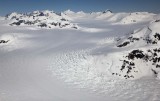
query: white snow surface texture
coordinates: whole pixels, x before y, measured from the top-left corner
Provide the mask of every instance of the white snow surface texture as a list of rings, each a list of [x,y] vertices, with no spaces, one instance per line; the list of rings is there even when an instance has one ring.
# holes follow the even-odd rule
[[[36,11],[29,13],[22,14],[16,12],[9,14],[4,17],[0,17],[0,101],[160,101],[160,25],[160,15],[146,12],[120,13],[114,13],[109,10],[102,12],[98,12],[86,13],[82,11],[76,12],[69,10],[59,13],[52,11],[47,10],[43,11]]]

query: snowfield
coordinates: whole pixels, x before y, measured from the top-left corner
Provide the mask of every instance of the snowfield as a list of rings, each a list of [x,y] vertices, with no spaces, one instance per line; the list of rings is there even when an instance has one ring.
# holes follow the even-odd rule
[[[38,11],[22,14],[16,12],[9,14],[4,17],[0,17],[0,101],[160,101],[160,44],[160,15],[146,12],[120,13],[114,13],[109,10],[102,12],[98,12],[86,13],[82,11],[76,12],[69,10],[59,13],[52,11],[44,10],[46,11]]]

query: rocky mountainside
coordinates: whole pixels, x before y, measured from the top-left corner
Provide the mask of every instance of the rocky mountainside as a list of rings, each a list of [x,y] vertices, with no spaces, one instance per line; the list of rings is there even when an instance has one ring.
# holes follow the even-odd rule
[[[143,75],[143,73],[151,73],[151,75],[153,74],[158,77],[159,77],[160,73],[160,35],[160,31],[159,27],[160,25],[160,21],[159,19],[155,19],[157,20],[152,21],[149,25],[141,29],[134,30],[133,32],[124,37],[118,39],[117,42],[117,46],[115,47],[125,50],[124,54],[123,54],[119,60],[121,62],[121,66],[119,66],[119,71],[115,73],[115,72],[112,73],[113,75],[122,76],[127,79],[132,78],[137,78]],[[130,51],[127,51],[128,50]]]

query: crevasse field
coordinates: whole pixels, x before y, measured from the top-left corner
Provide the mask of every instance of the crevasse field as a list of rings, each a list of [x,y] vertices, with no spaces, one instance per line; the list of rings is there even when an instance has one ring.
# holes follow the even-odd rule
[[[36,11],[24,14],[14,13],[9,14],[4,17],[0,17],[0,101],[160,101],[160,32],[160,15],[146,12],[120,13],[113,13],[110,11],[86,13],[82,12],[75,12],[68,10],[61,13],[54,13],[56,12],[45,10],[47,11]]]

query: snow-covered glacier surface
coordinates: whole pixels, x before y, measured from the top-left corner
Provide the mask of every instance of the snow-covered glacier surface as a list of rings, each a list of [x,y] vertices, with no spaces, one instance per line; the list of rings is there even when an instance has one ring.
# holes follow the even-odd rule
[[[148,12],[118,13],[114,13],[109,10],[102,12],[98,12],[86,13],[82,11],[78,12],[74,12],[70,10],[64,12],[58,13],[46,10],[47,11],[36,11],[29,13],[22,14],[18,13],[12,13],[0,18],[0,101],[160,101],[160,44],[160,18],[159,14],[147,13]]]

